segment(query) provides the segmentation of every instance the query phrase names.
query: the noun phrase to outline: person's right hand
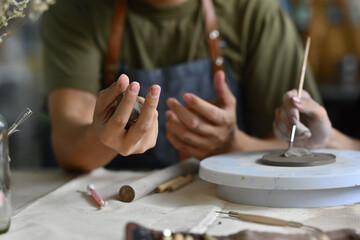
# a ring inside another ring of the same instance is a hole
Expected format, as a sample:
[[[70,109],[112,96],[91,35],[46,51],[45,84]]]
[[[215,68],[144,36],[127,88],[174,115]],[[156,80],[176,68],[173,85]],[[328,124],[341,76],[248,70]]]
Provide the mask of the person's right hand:
[[[297,90],[291,90],[284,94],[283,99],[283,104],[281,108],[276,109],[275,116],[275,120],[273,124],[274,133],[278,138],[289,141],[291,131],[291,127],[294,123],[297,126],[295,135],[294,146],[303,147],[310,149],[325,147],[329,139],[332,126],[325,109],[311,98],[309,94],[304,90],[300,100],[297,96]]]
[[[106,89],[102,90],[97,97],[95,109],[93,117],[93,124],[96,133],[103,144],[116,151],[121,155],[126,156],[131,154],[142,153],[155,146],[158,132],[158,113],[156,109],[159,100],[160,90],[160,86],[156,85],[151,86],[145,99],[138,96],[140,85],[136,82],[129,83],[129,78],[123,73],[116,82]],[[135,102],[137,98],[143,105],[139,116],[136,122],[126,131],[125,127],[132,111]],[[116,109],[116,99],[125,89],[126,92],[118,107]]]

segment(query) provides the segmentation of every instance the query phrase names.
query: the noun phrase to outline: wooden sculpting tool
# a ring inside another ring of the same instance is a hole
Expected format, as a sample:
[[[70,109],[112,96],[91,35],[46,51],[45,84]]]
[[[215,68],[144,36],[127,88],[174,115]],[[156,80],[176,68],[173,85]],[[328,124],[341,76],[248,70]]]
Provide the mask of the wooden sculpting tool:
[[[320,229],[312,226],[301,224],[303,223],[293,221],[289,221],[281,219],[264,216],[258,215],[249,214],[245,214],[233,211],[225,212],[215,211],[218,213],[222,214],[226,214],[231,217],[233,217],[239,219],[243,221],[256,223],[275,226],[286,226],[296,228],[307,228],[313,230],[317,231],[316,232],[322,233],[324,232]]]
[[[170,186],[175,183],[179,181],[185,177],[181,176],[178,176],[180,177],[176,177],[176,178],[169,181],[165,183],[160,185],[156,188],[156,192],[161,193],[167,191]]]
[[[299,83],[297,96],[299,99],[301,98],[304,80],[306,69],[308,57],[310,46],[311,40],[309,36],[307,39],[306,45],[303,62],[302,65],[302,69]],[[292,148],[295,136],[296,128],[296,124],[293,124],[292,126],[288,149],[286,152],[290,150]]]
[[[172,192],[177,190],[181,188],[191,182],[192,182],[193,178],[193,176],[192,175],[188,175],[186,176],[181,178],[180,180],[176,181],[173,183],[168,187],[168,191]]]

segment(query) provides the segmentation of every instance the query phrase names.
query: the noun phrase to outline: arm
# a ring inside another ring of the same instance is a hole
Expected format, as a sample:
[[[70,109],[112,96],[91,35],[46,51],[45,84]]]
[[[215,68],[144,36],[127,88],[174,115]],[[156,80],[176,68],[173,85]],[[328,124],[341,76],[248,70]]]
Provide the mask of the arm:
[[[242,51],[246,53],[246,60],[244,68],[244,79],[241,79],[241,88],[244,100],[243,104],[245,112],[247,132],[252,135],[262,137],[272,130],[272,123],[274,119],[275,109],[282,104],[282,97],[284,93],[298,86],[304,52],[302,45],[297,32],[292,22],[280,6],[273,3],[276,1],[250,1],[254,4],[259,5],[257,14],[247,22],[243,30],[243,35],[248,37]],[[313,77],[309,65],[305,74],[304,89],[307,90],[316,101],[320,101],[320,97]]]
[[[68,170],[91,170],[105,165],[117,154],[127,155],[137,153],[142,153],[155,145],[157,136],[157,113],[156,109],[160,92],[160,87],[156,85],[152,86],[149,91],[145,100],[141,100],[143,104],[143,108],[137,121],[126,131],[125,126],[130,115],[134,104],[136,100],[139,89],[138,83],[134,82],[129,85],[129,81],[126,75],[122,75],[117,82],[99,93],[98,97],[84,91],[69,88],[56,90],[52,91],[49,96],[49,106],[52,129],[52,140],[56,158],[60,166]],[[126,89],[126,93],[118,108],[115,109],[115,102],[118,95]]]
[[[110,161],[116,154],[116,152],[102,144],[97,136],[94,128],[92,124],[92,119],[96,101],[96,96],[90,93],[85,91],[67,88],[63,89],[55,90],[50,93],[48,98],[49,110],[52,128],[51,138],[56,159],[60,167],[69,170],[90,170],[104,165]],[[92,151],[87,150],[92,149]]]
[[[352,138],[342,133],[336,129],[332,127],[329,140],[326,145],[325,147],[330,148],[338,149],[342,149],[355,150],[360,151],[360,140]]]

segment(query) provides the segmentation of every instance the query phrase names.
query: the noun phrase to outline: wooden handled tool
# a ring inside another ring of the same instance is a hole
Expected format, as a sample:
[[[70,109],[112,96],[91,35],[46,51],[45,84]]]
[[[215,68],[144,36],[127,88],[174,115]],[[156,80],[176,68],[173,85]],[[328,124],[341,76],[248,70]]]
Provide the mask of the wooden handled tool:
[[[311,40],[309,36],[307,39],[306,45],[303,62],[302,65],[302,69],[299,84],[298,88],[298,92],[297,96],[300,100],[302,93],[304,80],[306,69],[308,57],[310,46]],[[291,150],[294,140],[296,128],[296,124],[293,124],[292,126],[291,133],[289,141],[288,151]],[[285,151],[284,155],[286,153]]]
[[[258,215],[249,214],[245,214],[233,211],[225,212],[216,211],[217,213],[226,214],[231,217],[233,217],[244,221],[251,222],[268,225],[277,226],[285,226],[297,228],[302,228],[302,227],[311,229],[321,233],[323,233],[324,232],[320,229],[312,226],[305,225],[299,222],[291,221],[270,217]]]

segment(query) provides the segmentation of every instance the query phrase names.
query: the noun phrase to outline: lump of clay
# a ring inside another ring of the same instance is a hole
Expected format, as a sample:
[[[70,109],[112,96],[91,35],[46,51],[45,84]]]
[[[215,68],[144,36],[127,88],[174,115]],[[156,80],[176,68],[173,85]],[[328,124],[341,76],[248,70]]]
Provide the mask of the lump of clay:
[[[128,121],[125,127],[125,129],[129,129],[131,125],[135,123],[139,116],[142,106],[142,105],[137,99],[135,103],[132,111]],[[121,93],[117,99],[116,104],[116,108],[119,105],[125,93],[125,91]]]
[[[295,156],[297,157],[308,156],[312,155],[312,152],[307,149],[303,148],[300,148],[292,147],[288,149],[286,149],[288,150],[284,152],[281,156],[282,157],[290,157]]]

